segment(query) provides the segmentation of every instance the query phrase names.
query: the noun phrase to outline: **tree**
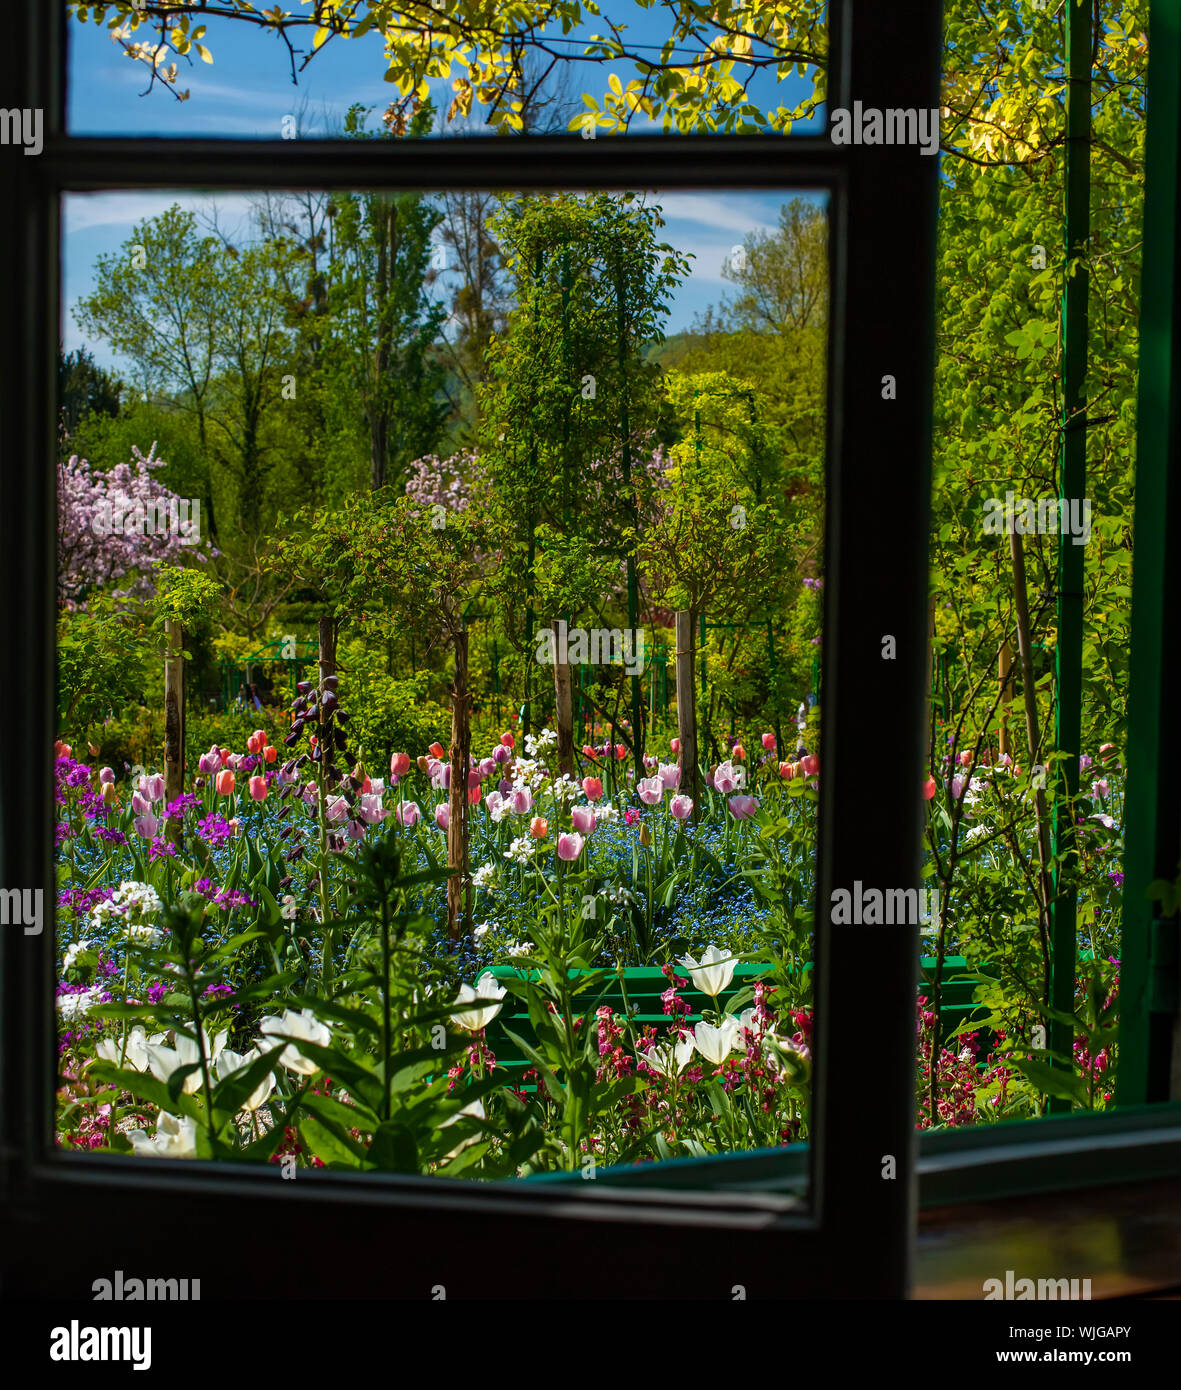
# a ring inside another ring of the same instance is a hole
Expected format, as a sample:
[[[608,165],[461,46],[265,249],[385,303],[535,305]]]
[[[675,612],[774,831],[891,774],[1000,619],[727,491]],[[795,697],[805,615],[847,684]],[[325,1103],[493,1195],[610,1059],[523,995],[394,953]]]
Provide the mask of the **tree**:
[[[133,465],[121,464],[106,472],[94,472],[87,460],[72,456],[58,467],[58,606],[68,609],[84,608],[91,593],[104,586],[130,578],[126,594],[149,597],[154,591],[154,568],[162,562],[175,562],[188,555],[203,563],[218,553],[189,530],[193,519],[181,513],[181,499],[153,479],[152,472],[164,466],[151,449],[146,456],[133,446]]]
[[[524,633],[517,633],[529,660],[537,615],[548,625],[588,610],[604,597],[602,566],[627,567],[627,626],[638,628],[638,594],[626,536],[637,528],[635,483],[646,475],[631,460],[651,453],[649,438],[659,412],[659,369],[644,360],[643,347],[658,338],[669,295],[687,268],[686,260],[656,238],[660,211],[627,195],[566,195],[513,201],[492,223],[515,280],[518,306],[505,332],[488,351],[489,380],[481,396],[482,459],[494,482],[506,529],[515,538],[498,583],[505,610],[525,613]],[[559,765],[564,773],[574,772],[568,666],[554,659]],[[643,732],[638,680],[633,677],[632,740],[640,770]],[[544,587],[538,583],[538,555],[552,551]]]
[[[795,562],[790,513],[775,466],[777,454],[769,442],[756,395],[743,384],[717,374],[668,374],[669,399],[684,427],[682,439],[672,448],[666,487],[657,494],[655,514],[636,538],[638,560],[655,597],[677,610],[677,708],[681,785],[693,798],[695,817],[700,805],[695,675],[696,629],[702,614],[735,621],[760,613],[774,600]]]
[[[469,678],[468,622],[499,559],[492,527],[482,509],[470,508],[447,513],[441,526],[435,511],[385,489],[368,496],[351,498],[340,510],[295,518],[295,534],[277,541],[272,562],[319,589],[331,605],[334,619],[367,622],[371,614],[390,612],[414,632],[424,651],[443,648],[454,661],[450,694],[452,725],[449,755],[448,886],[448,931],[452,941],[471,928],[467,858],[472,695]]]
[[[334,222],[331,304],[335,320],[335,339],[349,351],[347,371],[358,387],[369,430],[371,488],[399,482],[410,460],[431,451],[437,442],[446,413],[442,399],[443,369],[430,353],[447,315],[444,304],[432,300],[426,289],[436,274],[431,268],[431,236],[443,217],[424,197],[411,194],[342,195]],[[354,138],[365,138],[366,109],[356,106],[350,109],[345,130]],[[409,127],[412,134],[429,126],[431,106],[420,107]]]
[[[446,120],[469,118],[474,103],[487,108],[487,122],[503,134],[526,130],[529,114],[543,110],[549,76],[578,60],[611,71],[601,104],[588,93],[583,98],[586,110],[569,122],[611,132],[626,130],[637,117],[662,118],[664,129],[748,132],[763,129],[786,133],[795,121],[810,118],[824,98],[828,40],[826,0],[777,0],[756,6],[737,0],[654,0],[646,7],[666,12],[669,36],[657,55],[647,43],[631,44],[626,25],[608,20],[590,0],[566,0],[557,13],[549,0],[524,0],[510,8],[488,5],[482,0],[449,0],[448,5],[426,6],[419,0],[357,0],[345,7],[336,0],[316,5],[311,15],[274,6],[270,11],[232,0],[211,9],[207,0],[114,0],[99,6],[72,1],[69,14],[82,23],[115,12],[109,23],[113,40],[147,69],[148,91],[157,85],[186,101],[192,92],[178,90],[179,67],[169,55],[188,59],[194,50],[208,63],[214,58],[202,41],[210,13],[280,36],[286,44],[293,81],[332,40],[374,32],[381,34],[388,63],[384,79],[397,87],[403,110],[427,95],[429,78],[450,78],[455,93]],[[813,89],[794,105],[763,109],[747,95],[750,84],[760,76],[782,82],[813,68]],[[563,37],[587,22],[602,30],[587,41],[582,52],[552,40],[556,19]],[[311,30],[311,44],[298,66],[293,39]],[[638,75],[624,87],[615,69],[626,64]]]
[[[72,436],[81,420],[92,413],[113,418],[119,414],[123,384],[108,372],[96,366],[93,356],[86,348],[78,348],[66,355],[59,347],[58,362],[58,391],[62,414],[62,425],[67,437]]]

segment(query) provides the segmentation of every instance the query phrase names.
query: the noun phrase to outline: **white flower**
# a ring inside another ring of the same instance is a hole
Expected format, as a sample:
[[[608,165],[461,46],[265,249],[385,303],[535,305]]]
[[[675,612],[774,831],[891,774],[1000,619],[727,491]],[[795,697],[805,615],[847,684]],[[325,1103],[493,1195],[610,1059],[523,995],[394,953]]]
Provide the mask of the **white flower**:
[[[635,895],[628,889],[620,884],[610,886],[603,894],[609,902],[616,905],[630,906],[636,902]]]
[[[685,967],[695,987],[715,999],[730,986],[737,962],[735,956],[721,953],[712,943],[703,954],[699,963],[690,954],[678,959],[678,963]]]
[[[94,1006],[100,1002],[104,989],[97,985],[76,993],[58,995],[56,1001],[57,1008],[64,1019],[74,1019],[86,1014]]]
[[[216,1069],[218,1080],[224,1081],[236,1072],[255,1063],[261,1055],[255,1047],[243,1055],[225,1047],[219,1056]],[[251,1112],[257,1111],[270,1095],[276,1084],[274,1074],[270,1072],[243,1102],[244,1108]]]
[[[719,1026],[711,1025],[703,1020],[697,1024],[694,1033],[694,1045],[701,1056],[716,1066],[720,1066],[739,1043],[741,1039],[739,1022],[731,1015],[727,1015]]]
[[[162,940],[163,932],[149,924],[127,921],[122,930],[122,934],[129,939],[140,940],[152,943]]]
[[[322,1047],[331,1044],[331,1034],[328,1028],[317,1019],[311,1010],[306,1008],[299,1011],[287,1010],[280,1016],[268,1016],[261,1020],[260,1031],[266,1038],[280,1038],[287,1037],[308,1042]],[[302,1055],[294,1044],[290,1042],[278,1058],[281,1064],[300,1075],[311,1076],[319,1070],[319,1064]]]
[[[127,1034],[125,1054],[123,1039],[103,1039],[96,1044],[96,1057],[117,1065],[123,1065],[141,1073],[149,1070],[148,1046],[164,1042],[165,1034],[154,1035],[150,1040],[141,1026],[137,1025]]]
[[[454,1003],[456,1007],[483,1001],[477,1008],[460,1010],[451,1014],[452,1021],[459,1027],[474,1033],[487,1026],[499,1014],[506,991],[490,971],[485,971],[477,980],[475,989],[466,984],[461,984],[459,994]]]
[[[194,1070],[185,1077],[182,1088],[185,1093],[194,1093],[201,1088],[203,1080],[200,1065],[200,1054],[196,1040],[174,1033],[175,1047],[171,1048],[154,1042],[146,1042],[148,1065],[152,1074],[166,1084],[173,1074],[184,1067],[195,1066]],[[211,1062],[215,1061],[223,1049],[229,1033],[222,1031],[211,1043],[207,1034],[203,1033],[205,1056]]]
[[[536,949],[534,943],[526,941],[511,944],[507,948],[507,954],[511,957],[515,957],[529,955]]]
[[[490,862],[481,866],[472,874],[471,881],[473,888],[480,890],[489,890],[495,879],[495,868]]]
[[[508,850],[504,852],[504,858],[525,865],[529,860],[535,843],[528,835],[513,839]]]
[[[694,1041],[691,1035],[680,1037],[674,1044],[670,1042],[654,1045],[646,1052],[640,1054],[651,1068],[670,1078],[677,1076],[684,1068],[692,1056],[694,1049]]]
[[[150,885],[132,880],[121,882],[111,899],[99,902],[92,910],[91,920],[94,927],[100,929],[106,924],[109,918],[121,916],[131,921],[140,921],[145,917],[159,913],[162,909],[162,903],[155,889]]]
[[[608,824],[618,819],[618,810],[611,802],[603,801],[595,805],[596,818],[599,825]]]
[[[477,940],[481,940],[491,930],[491,923],[485,922],[476,926],[473,930],[473,937]]]
[[[142,1130],[129,1130],[127,1136],[136,1154],[145,1157],[186,1158],[196,1156],[196,1121],[189,1116],[177,1117],[165,1112],[159,1112],[156,1135],[152,1137]]]
[[[79,955],[90,949],[91,943],[87,940],[80,940],[73,943],[67,948],[63,963],[63,972],[72,968]]]

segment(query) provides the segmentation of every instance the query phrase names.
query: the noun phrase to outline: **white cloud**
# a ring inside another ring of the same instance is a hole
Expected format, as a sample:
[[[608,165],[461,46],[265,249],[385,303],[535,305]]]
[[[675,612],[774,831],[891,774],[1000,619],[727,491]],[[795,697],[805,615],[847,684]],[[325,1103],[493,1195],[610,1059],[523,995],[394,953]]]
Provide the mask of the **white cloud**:
[[[63,199],[63,235],[66,239],[102,227],[110,227],[130,232],[134,224],[144,219],[159,216],[175,203],[187,210],[211,211],[215,206],[224,226],[249,215],[251,206],[249,194],[226,194],[215,197],[187,190],[154,192],[109,192],[68,194]]]

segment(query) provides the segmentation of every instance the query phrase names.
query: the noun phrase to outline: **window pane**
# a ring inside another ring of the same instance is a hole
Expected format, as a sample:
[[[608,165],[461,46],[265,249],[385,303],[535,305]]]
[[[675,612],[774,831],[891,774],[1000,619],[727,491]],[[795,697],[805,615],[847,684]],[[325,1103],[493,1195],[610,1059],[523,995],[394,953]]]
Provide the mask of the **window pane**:
[[[281,35],[254,16],[209,16],[200,5],[173,6],[170,20],[138,20],[130,9],[117,24],[95,22],[94,7],[76,6],[69,22],[68,128],[74,134],[248,138],[342,138],[359,118],[349,110],[364,107],[372,126],[411,135],[554,134],[584,130],[586,139],[621,133],[823,133],[822,79],[827,47],[826,6],[819,0],[799,0],[774,8],[754,4],[612,1],[595,14],[582,2],[563,7],[564,20],[547,4],[525,4],[510,30],[499,17],[480,29],[475,17],[497,11],[465,1],[393,5],[385,30],[329,34],[294,7]],[[354,26],[365,22],[371,6],[355,5]]]
[[[74,195],[64,201],[58,800],[62,1146],[173,1156],[244,1151],[261,1160],[496,1179],[806,1142],[809,1138],[812,937],[818,758],[828,274],[826,197],[775,193],[251,195],[155,193]]]

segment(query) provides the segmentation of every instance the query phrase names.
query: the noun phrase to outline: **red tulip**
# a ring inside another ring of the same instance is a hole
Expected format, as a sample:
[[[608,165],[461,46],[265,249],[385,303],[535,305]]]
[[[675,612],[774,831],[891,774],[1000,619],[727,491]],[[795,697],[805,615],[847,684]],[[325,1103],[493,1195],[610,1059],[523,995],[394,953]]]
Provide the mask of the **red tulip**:
[[[400,777],[409,771],[411,764],[409,755],[404,752],[396,752],[391,755],[390,770],[392,777]]]
[[[745,750],[742,744],[739,743],[734,745],[731,751],[731,757],[741,760],[745,760],[746,756]]]
[[[272,763],[276,761],[277,755],[277,749],[273,746],[267,746],[263,751],[263,755],[266,763]]]
[[[582,780],[582,788],[589,801],[596,802],[601,799],[603,792],[603,787],[601,779],[588,776]]]
[[[675,754],[680,752],[680,741],[679,737],[673,737],[670,741],[670,749]]]
[[[622,744],[615,745],[615,755],[617,760],[623,760],[627,755],[627,750],[626,746]]]
[[[267,790],[266,778],[260,775],[250,776],[248,787],[250,797],[259,802],[266,800]],[[234,774],[228,774],[231,778]]]
[[[935,794],[936,788],[936,782],[933,777],[929,777],[924,783],[923,790],[923,794],[924,800],[931,800]]]
[[[219,795],[228,796],[233,794],[235,785],[235,774],[227,769],[218,773],[215,782],[216,790]]]
[[[797,770],[796,764],[786,761],[779,764],[779,774],[782,779],[787,780],[791,780],[796,776]]]
[[[500,742],[505,746],[511,748],[515,748],[515,736],[510,732],[503,732],[500,737]]]
[[[809,776],[817,775],[819,771],[819,761],[817,755],[807,754],[800,759],[799,766],[803,774]]]
[[[767,732],[762,735],[761,741],[764,750],[770,752],[776,748],[776,739],[774,733]]]
[[[429,752],[437,759],[442,759],[444,755],[444,747],[436,741],[429,746]]]

